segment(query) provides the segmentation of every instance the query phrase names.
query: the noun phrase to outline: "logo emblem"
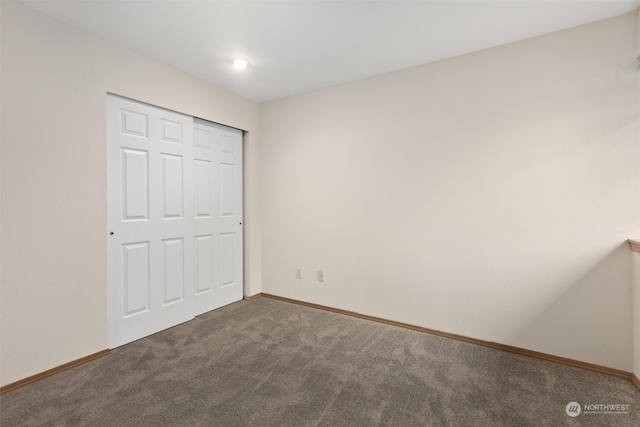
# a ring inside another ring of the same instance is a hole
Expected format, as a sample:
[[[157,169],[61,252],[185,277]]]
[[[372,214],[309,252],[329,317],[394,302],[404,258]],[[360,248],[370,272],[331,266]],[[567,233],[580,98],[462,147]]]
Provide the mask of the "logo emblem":
[[[565,408],[566,414],[571,417],[576,417],[580,414],[582,409],[579,403],[574,401],[572,401],[567,404]]]

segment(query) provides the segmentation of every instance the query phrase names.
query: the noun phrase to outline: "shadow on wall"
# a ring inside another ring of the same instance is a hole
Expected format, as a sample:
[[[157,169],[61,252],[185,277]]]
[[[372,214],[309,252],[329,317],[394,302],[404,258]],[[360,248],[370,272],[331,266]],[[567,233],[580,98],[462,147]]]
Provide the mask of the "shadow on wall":
[[[579,279],[564,293],[542,311],[512,339],[513,345],[521,347],[554,354],[554,349],[565,348],[566,352],[562,356],[628,371],[633,371],[632,286],[632,255],[627,243],[623,242],[589,271]],[[584,360],[587,354],[592,356],[591,360]],[[619,349],[617,354],[612,354],[613,349]],[[615,366],[611,366],[611,360],[615,360]]]

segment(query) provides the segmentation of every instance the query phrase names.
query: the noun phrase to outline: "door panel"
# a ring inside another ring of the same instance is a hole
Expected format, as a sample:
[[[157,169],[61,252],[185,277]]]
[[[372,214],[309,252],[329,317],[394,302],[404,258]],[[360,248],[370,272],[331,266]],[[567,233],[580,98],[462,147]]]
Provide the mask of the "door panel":
[[[182,156],[178,156],[170,154],[162,154],[162,175],[161,180],[163,188],[162,190],[164,202],[163,211],[163,219],[176,218],[182,219],[184,217],[183,213],[184,191],[184,179],[183,160]]]
[[[108,116],[108,181],[109,237],[109,346],[113,348],[194,318],[193,260],[193,146],[185,141],[193,141],[193,118],[119,97],[109,95],[107,108]]]
[[[144,138],[148,138],[148,116],[144,112],[138,111],[132,111],[125,108],[120,108],[121,116],[120,127],[122,135],[130,135]]]
[[[196,296],[203,293],[210,292],[213,290],[213,271],[214,267],[213,236],[210,235],[195,236],[196,248]]]
[[[122,204],[123,208],[123,220],[149,220],[148,202],[149,196],[148,152],[146,151],[127,149],[122,149],[122,164],[123,174],[122,178],[123,196]]]
[[[184,143],[183,142],[183,124],[179,122],[175,122],[170,120],[164,119],[160,119],[161,127],[161,141],[165,142],[180,144]]]
[[[222,269],[222,276],[221,287],[226,287],[235,285],[236,274],[235,261],[235,245],[237,240],[236,233],[230,232],[221,234],[221,239],[222,261],[221,265]]]
[[[200,253],[212,252],[209,265],[204,256],[198,255],[197,268],[196,314],[200,314],[242,299],[243,295],[242,243],[242,131],[198,119],[194,121],[194,150],[196,177],[196,209],[195,224],[196,240],[196,251]]]
[[[220,215],[223,217],[235,217],[235,208],[236,210],[235,195],[235,164],[220,163],[220,192],[221,206]]]
[[[123,254],[123,290],[124,302],[122,316],[127,317],[148,311],[150,307],[149,286],[149,242],[122,244]]]
[[[177,238],[175,239],[166,239],[162,241],[163,245],[163,256],[164,278],[163,276],[164,291],[163,306],[174,303],[183,301],[185,296],[184,269],[184,238]]]
[[[213,186],[212,162],[207,160],[201,160],[195,159],[195,190],[196,218],[213,218],[212,200]]]

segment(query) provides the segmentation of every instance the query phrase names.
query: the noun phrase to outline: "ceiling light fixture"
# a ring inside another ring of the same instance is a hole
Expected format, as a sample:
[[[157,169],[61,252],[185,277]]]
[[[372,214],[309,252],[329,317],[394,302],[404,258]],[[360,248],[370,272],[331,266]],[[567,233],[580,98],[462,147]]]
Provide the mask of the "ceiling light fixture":
[[[243,70],[247,68],[250,64],[247,60],[239,58],[235,58],[237,59],[233,59],[232,64],[233,68],[237,70]]]

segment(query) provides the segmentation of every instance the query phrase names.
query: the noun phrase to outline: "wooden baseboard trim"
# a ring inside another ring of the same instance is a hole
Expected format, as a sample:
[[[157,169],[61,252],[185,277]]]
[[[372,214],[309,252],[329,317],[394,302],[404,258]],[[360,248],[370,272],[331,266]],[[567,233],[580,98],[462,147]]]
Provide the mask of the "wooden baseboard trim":
[[[637,375],[633,374],[632,375],[631,380],[633,383],[638,389],[640,392],[640,379]]]
[[[636,376],[632,373],[599,365],[576,360],[512,346],[468,337],[413,325],[394,321],[335,308],[278,296],[269,294],[262,293],[261,296],[267,298],[340,314],[412,330],[481,346],[516,354],[561,364],[616,377],[632,381],[640,389],[640,382]]]
[[[631,239],[629,239],[628,242],[632,251],[640,253],[640,241]]]
[[[0,395],[13,391],[46,378],[71,369],[106,356],[110,354],[110,350],[106,349],[59,366],[23,379],[7,385],[0,387]]]
[[[260,293],[257,294],[249,296],[244,296],[244,298],[243,299],[247,301],[251,301],[258,298],[262,296],[262,294]]]

